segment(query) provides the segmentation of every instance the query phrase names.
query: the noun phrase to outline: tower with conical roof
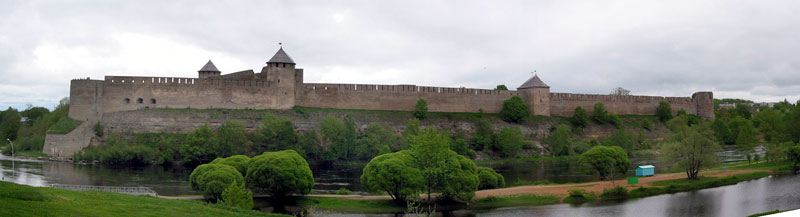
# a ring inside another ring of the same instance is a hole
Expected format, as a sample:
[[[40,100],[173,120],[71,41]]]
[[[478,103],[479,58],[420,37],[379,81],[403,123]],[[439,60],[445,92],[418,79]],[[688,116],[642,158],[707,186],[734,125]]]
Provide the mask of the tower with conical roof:
[[[517,90],[521,98],[528,104],[532,111],[533,115],[537,115],[550,116],[550,87],[546,84],[535,74],[532,78],[529,79],[516,89]]]
[[[200,79],[204,79],[214,77],[218,77],[222,74],[221,73],[213,63],[210,59],[198,72],[198,76]]]
[[[288,105],[294,105],[296,87],[302,83],[303,79],[303,69],[299,69],[295,68],[296,64],[292,58],[287,54],[281,46],[277,52],[266,62],[267,65],[263,67],[261,72],[258,76],[258,80],[263,80],[269,82],[271,86],[276,86],[278,91],[277,95],[283,95],[288,102],[285,103]]]

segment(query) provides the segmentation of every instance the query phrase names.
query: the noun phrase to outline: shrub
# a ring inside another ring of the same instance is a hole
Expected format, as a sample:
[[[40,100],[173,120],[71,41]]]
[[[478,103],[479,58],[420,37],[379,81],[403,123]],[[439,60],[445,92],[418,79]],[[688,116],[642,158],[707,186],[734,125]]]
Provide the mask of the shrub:
[[[262,117],[263,124],[259,128],[256,135],[258,147],[258,151],[275,150],[282,150],[289,149],[297,143],[297,137],[292,123],[289,119],[280,117],[271,114],[267,114]]]
[[[659,101],[659,105],[656,110],[656,114],[655,114],[661,122],[665,122],[671,119],[672,119],[672,111],[671,107],[669,103],[665,101],[661,101],[660,103]]]
[[[586,202],[595,198],[594,194],[590,193],[583,189],[572,189],[567,191],[570,193],[568,197],[564,199],[564,202],[571,203],[581,203]]]
[[[494,169],[486,167],[478,167],[478,175],[480,182],[478,189],[480,190],[485,189],[489,189],[500,188],[505,186],[505,180],[503,176],[495,171]]]
[[[501,119],[507,122],[520,123],[524,122],[530,115],[530,108],[519,96],[515,95],[510,98],[504,101],[503,104],[502,109],[500,113]]]
[[[66,134],[70,132],[83,122],[80,122],[82,121],[72,119],[68,117],[64,117],[57,121],[54,125],[53,125],[48,128],[47,133],[50,134]]]
[[[610,123],[612,123],[618,129],[623,129],[623,123],[621,119],[618,115],[614,114],[610,114],[612,115],[609,115],[609,119]]]
[[[597,102],[599,103],[594,104],[593,111],[592,115],[590,116],[592,120],[599,124],[608,122],[609,121],[609,117],[608,112],[605,107],[603,103]]]
[[[530,142],[526,141],[519,127],[515,127],[509,128],[505,127],[501,129],[499,134],[495,137],[495,141],[493,146],[493,150],[497,151],[506,157],[516,157],[522,151],[522,147]]]
[[[501,85],[497,85],[495,89],[496,90],[508,90],[507,86],[503,84],[499,84]]]
[[[550,134],[550,136],[544,140],[545,145],[546,144],[545,148],[549,151],[552,156],[560,156],[571,155],[573,152],[571,145],[571,135],[568,126],[562,124],[555,127]]]
[[[105,134],[104,133],[103,127],[99,121],[94,125],[94,127],[95,135],[101,137]]]
[[[426,118],[427,117],[428,107],[426,102],[424,99],[420,98],[417,102],[415,106],[415,109],[413,113],[416,118],[420,120],[422,120]]]
[[[652,131],[653,129],[653,125],[652,121],[648,118],[645,118],[642,123],[642,128],[647,129],[645,130]]]
[[[618,187],[604,189],[602,194],[599,196],[604,200],[620,200],[627,199],[629,195],[628,196],[628,192],[626,188],[621,186],[616,186]]]
[[[206,200],[216,201],[222,198],[223,191],[233,183],[243,183],[244,179],[240,173],[234,167],[221,164],[204,164],[197,167],[190,175],[190,186],[192,189],[201,191]]]
[[[285,150],[277,152],[265,152],[261,155],[252,158],[249,162],[246,177],[247,186],[251,189],[255,191],[269,194],[276,198],[281,198],[289,194],[305,194],[310,193],[314,184],[313,175],[307,162],[295,150]]]
[[[219,164],[228,165],[233,167],[244,176],[246,175],[248,163],[249,163],[250,158],[244,155],[235,155],[225,158],[218,158],[211,162],[211,164]]]
[[[583,128],[585,128],[588,122],[588,116],[586,110],[579,106],[574,109],[574,111],[573,115],[570,119],[570,123],[571,122],[573,126]]]
[[[587,166],[593,171],[595,171],[599,173],[601,180],[607,180],[613,177],[614,174],[624,174],[630,166],[631,163],[626,153],[622,148],[614,146],[595,146],[580,156],[579,163]]]
[[[337,195],[351,195],[352,193],[353,192],[348,189],[341,187],[343,188],[338,189],[336,192]]]
[[[422,189],[423,179],[422,173],[419,169],[415,167],[415,162],[409,151],[401,151],[399,152],[391,153],[380,155],[374,158],[366,165],[360,178],[362,183],[369,189],[373,191],[381,191],[385,192],[391,196],[394,201],[404,201],[410,196],[416,193]]]
[[[253,198],[252,193],[245,188],[245,183],[235,181],[222,192],[222,200],[218,201],[218,203],[223,204],[234,207],[237,207],[248,210],[253,208]]]

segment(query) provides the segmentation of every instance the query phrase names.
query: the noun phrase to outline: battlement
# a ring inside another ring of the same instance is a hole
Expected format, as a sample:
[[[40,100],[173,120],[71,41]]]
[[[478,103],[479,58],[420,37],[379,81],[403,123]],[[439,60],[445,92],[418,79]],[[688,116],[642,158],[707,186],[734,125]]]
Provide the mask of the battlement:
[[[693,98],[687,97],[673,97],[651,96],[645,96],[629,95],[625,96],[613,95],[587,94],[559,93],[551,93],[550,96],[552,101],[595,101],[618,102],[648,103],[653,102],[658,102],[665,101],[671,104],[676,103],[691,103]]]
[[[216,86],[245,87],[270,87],[272,86],[271,82],[250,79],[246,80],[242,79],[203,79],[193,78],[171,77],[148,77],[126,76],[105,76],[104,85],[111,86],[131,86],[142,85],[191,86],[213,87]]]
[[[302,85],[305,91],[326,91],[330,92],[343,91],[354,91],[369,92],[373,91],[380,92],[397,92],[420,93],[434,93],[453,94],[476,95],[516,95],[516,91],[498,90],[485,89],[463,88],[434,87],[430,86],[402,85],[385,85],[363,84],[346,84],[324,83],[307,83]]]

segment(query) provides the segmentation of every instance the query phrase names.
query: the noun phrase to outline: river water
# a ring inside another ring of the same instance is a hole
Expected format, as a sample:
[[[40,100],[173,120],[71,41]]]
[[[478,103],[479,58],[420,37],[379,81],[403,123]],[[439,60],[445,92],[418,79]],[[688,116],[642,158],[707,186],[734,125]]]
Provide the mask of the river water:
[[[563,204],[548,206],[505,208],[486,211],[471,211],[465,210],[444,214],[448,216],[586,216],[641,216],[645,213],[650,216],[737,216],[777,209],[787,209],[800,208],[800,179],[797,175],[767,178],[735,185],[686,193],[671,194],[632,200],[617,204],[595,204],[569,205]],[[170,196],[179,195],[200,194],[189,188],[188,179],[191,170],[179,166],[173,167],[157,166],[131,167],[15,159],[0,154],[0,180],[35,186],[48,186],[52,184],[65,184],[111,186],[139,186],[150,187],[159,194]],[[509,184],[519,181],[538,181],[545,180],[556,183],[596,181],[596,175],[588,175],[581,170],[576,159],[560,159],[537,161],[516,161],[500,163],[479,163],[479,165],[493,168],[503,175]],[[331,193],[340,188],[347,188],[358,194],[368,194],[360,183],[361,167],[331,169],[314,169],[315,184],[314,193]],[[658,174],[664,168],[658,160],[646,157],[631,157],[632,165],[655,164]],[[731,148],[727,148],[718,154],[724,162],[740,161],[745,159]],[[357,216],[384,216],[376,215],[342,214],[329,213],[326,215]]]

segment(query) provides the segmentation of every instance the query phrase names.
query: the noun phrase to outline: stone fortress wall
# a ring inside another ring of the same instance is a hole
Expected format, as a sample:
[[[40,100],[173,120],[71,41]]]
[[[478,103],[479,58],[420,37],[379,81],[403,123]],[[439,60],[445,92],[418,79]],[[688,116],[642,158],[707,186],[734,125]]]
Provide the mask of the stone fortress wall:
[[[236,109],[289,109],[295,106],[323,108],[412,111],[419,98],[425,99],[431,112],[473,112],[500,113],[504,100],[518,94],[530,107],[534,115],[571,116],[575,107],[580,106],[592,113],[594,103],[603,102],[610,113],[619,114],[653,115],[660,101],[670,102],[674,113],[681,109],[707,119],[713,119],[713,94],[709,92],[697,92],[691,97],[624,96],[559,93],[550,93],[549,87],[536,76],[527,81],[515,91],[463,88],[434,87],[410,85],[388,85],[303,83],[303,69],[296,69],[293,61],[281,48],[259,73],[249,70],[222,75],[210,61],[200,70],[198,78],[106,76],[104,80],[77,79],[70,82],[70,110],[69,117],[83,122],[76,130],[64,135],[47,135],[44,151],[48,155],[65,158],[89,144],[93,136],[92,128],[96,122],[103,122],[104,114],[152,108],[191,108],[202,109],[213,108]],[[153,122],[153,129],[158,129],[158,123]],[[141,122],[147,122],[148,118],[142,118]],[[160,123],[165,119],[159,116]]]

